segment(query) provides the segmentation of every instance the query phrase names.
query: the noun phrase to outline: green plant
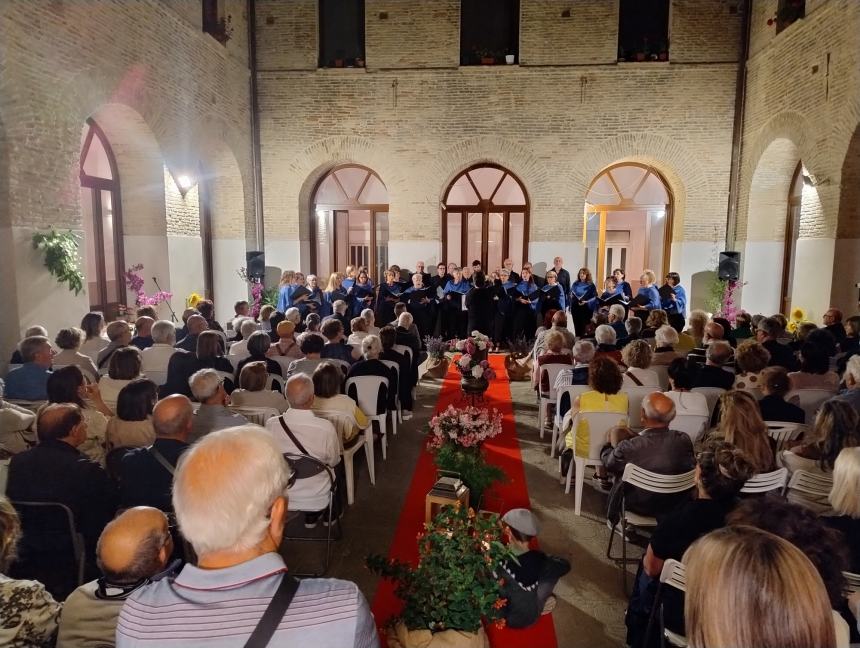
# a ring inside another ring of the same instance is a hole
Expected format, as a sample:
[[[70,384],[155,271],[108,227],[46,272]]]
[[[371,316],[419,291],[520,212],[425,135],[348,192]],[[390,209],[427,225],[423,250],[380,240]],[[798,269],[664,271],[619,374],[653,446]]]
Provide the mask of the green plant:
[[[262,299],[262,305],[268,305],[275,306],[277,305],[279,290],[277,287],[271,287],[273,288],[264,289]]]
[[[47,232],[36,232],[32,238],[32,248],[44,252],[44,264],[50,274],[56,277],[59,283],[68,283],[69,289],[74,291],[76,296],[84,290],[84,277],[79,267],[80,263],[79,253],[80,243],[80,236],[71,231],[59,232],[52,228]]]
[[[451,629],[476,633],[481,627],[483,618],[503,622],[501,612],[506,600],[500,598],[499,583],[493,572],[496,565],[502,561],[512,559],[513,555],[502,542],[502,529],[497,515],[477,516],[472,508],[445,506],[418,537],[419,557],[417,566],[376,555],[367,556],[366,564],[371,571],[396,583],[395,594],[405,603],[401,618],[409,630],[426,629],[436,632]]]
[[[470,505],[477,508],[485,491],[496,481],[501,481],[505,479],[505,473],[497,466],[487,463],[480,447],[464,447],[451,443],[446,443],[435,451],[434,462],[439,470],[448,472],[457,473],[470,490]]]

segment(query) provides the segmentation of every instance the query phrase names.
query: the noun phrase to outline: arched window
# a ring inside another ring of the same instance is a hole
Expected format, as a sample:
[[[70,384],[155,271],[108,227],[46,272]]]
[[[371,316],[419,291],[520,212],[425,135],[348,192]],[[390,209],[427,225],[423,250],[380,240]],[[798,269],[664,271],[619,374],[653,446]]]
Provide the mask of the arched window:
[[[782,280],[781,285],[781,299],[782,313],[790,313],[797,242],[799,235],[802,204],[803,183],[803,167],[800,161],[795,170],[789,190],[785,228],[784,243]]]
[[[331,272],[342,270],[348,265],[367,266],[372,277],[378,281],[388,266],[389,216],[388,194],[385,185],[376,173],[366,167],[355,165],[347,165],[334,168],[320,181],[314,193],[311,218],[311,266],[315,274],[320,275],[320,283],[324,284]]]
[[[444,195],[442,215],[443,261],[465,265],[480,259],[483,268],[490,272],[500,268],[504,259],[511,258],[515,269],[521,268],[527,255],[529,214],[528,198],[522,182],[506,168],[492,164],[484,164],[471,167],[455,178]]]
[[[90,309],[102,311],[110,320],[118,314],[118,305],[125,302],[123,242],[120,194],[120,184],[115,158],[104,132],[92,119],[87,119],[87,124],[83,130],[80,163],[81,202],[85,249],[85,267]]]
[[[585,265],[590,269],[598,286],[616,268],[623,268],[631,281],[635,281],[643,269],[650,268],[662,278],[668,270],[671,236],[671,215],[672,197],[664,180],[652,167],[634,163],[624,163],[609,167],[599,174],[592,183],[586,197],[584,228]]]

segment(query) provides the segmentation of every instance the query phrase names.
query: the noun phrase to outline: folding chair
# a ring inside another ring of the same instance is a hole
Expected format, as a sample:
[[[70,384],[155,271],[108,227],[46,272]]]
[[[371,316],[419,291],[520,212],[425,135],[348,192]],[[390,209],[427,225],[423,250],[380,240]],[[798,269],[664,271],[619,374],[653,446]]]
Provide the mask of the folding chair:
[[[695,486],[695,469],[685,473],[670,475],[656,473],[639,467],[628,462],[625,466],[622,476],[621,508],[619,521],[610,531],[609,541],[606,552],[606,557],[620,566],[625,595],[627,593],[626,578],[626,565],[639,559],[628,559],[627,554],[627,532],[628,526],[640,528],[654,528],[658,525],[655,517],[630,512],[626,510],[626,497],[627,485],[652,493],[665,495],[681,493],[689,490]],[[611,551],[615,534],[615,527],[621,524],[622,550],[622,557],[612,556]]]
[[[540,438],[543,438],[546,425],[546,417],[549,405],[554,404],[556,400],[557,396],[554,386],[555,380],[562,369],[571,367],[569,365],[553,363],[540,367],[539,372],[538,384],[539,404],[539,426]],[[548,391],[543,391],[542,386],[546,377],[549,387]]]
[[[747,480],[740,492],[744,494],[760,494],[775,491],[783,492],[788,479],[788,471],[785,467],[770,472],[757,474]]]
[[[557,449],[558,439],[561,429],[564,416],[560,414],[564,399],[568,400],[568,412],[572,407],[577,397],[582,393],[591,389],[588,385],[571,385],[557,391],[555,414],[553,422],[552,439],[550,449],[550,457],[553,458]]]
[[[371,422],[377,421],[380,429],[383,460],[387,459],[387,408],[383,408],[382,413],[377,410],[380,391],[384,388],[383,398],[385,402],[389,386],[388,379],[380,376],[356,376],[346,381],[346,392],[368,416]]]
[[[344,448],[343,439],[353,428],[359,426],[353,415],[344,412],[327,410],[314,411],[316,415],[329,421],[334,425],[338,433],[342,457],[346,474],[347,500],[349,505],[354,504],[354,455],[363,447],[365,452],[371,485],[375,485],[375,474],[372,426],[368,425],[363,430],[356,443],[349,448]]]
[[[768,435],[776,441],[776,453],[784,450],[788,443],[798,438],[804,431],[806,427],[803,424],[773,421],[765,421],[768,429]]]
[[[719,401],[720,397],[726,390],[716,387],[697,387],[692,389],[690,391],[704,394],[708,405],[709,419],[713,416],[714,411]]]
[[[645,637],[650,638],[655,615],[659,614],[661,634],[670,645],[680,648],[685,648],[687,644],[686,637],[665,628],[662,610],[662,591],[665,586],[671,587],[683,593],[686,591],[686,583],[685,566],[679,561],[672,559],[668,559],[664,563],[659,579],[660,583],[649,620]]]
[[[695,444],[708,425],[709,417],[705,415],[682,414],[677,416],[669,423],[672,429],[686,433],[690,437],[693,444]]]
[[[281,414],[277,409],[268,407],[252,407],[248,406],[244,407],[234,406],[229,406],[230,411],[234,412],[243,416],[251,423],[262,426],[271,418],[276,418]]]
[[[810,425],[814,422],[816,414],[818,410],[824,402],[835,396],[836,392],[824,389],[799,389],[790,391],[786,396],[785,400],[798,406],[805,411],[805,424]]]
[[[633,429],[642,429],[641,416],[642,403],[645,397],[655,392],[659,392],[659,388],[654,386],[635,386],[631,387],[626,387],[620,390],[628,396],[628,425]]]
[[[785,491],[786,496],[789,501],[800,504],[820,513],[830,509],[828,498],[833,484],[831,475],[823,475],[803,470],[797,470],[792,474]]]

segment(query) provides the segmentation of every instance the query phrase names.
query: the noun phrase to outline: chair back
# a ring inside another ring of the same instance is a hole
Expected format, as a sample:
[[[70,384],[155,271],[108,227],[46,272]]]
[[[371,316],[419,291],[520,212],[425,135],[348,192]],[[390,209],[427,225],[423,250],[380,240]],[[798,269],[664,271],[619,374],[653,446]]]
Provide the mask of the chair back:
[[[165,384],[167,380],[167,370],[149,370],[143,375],[150,380],[158,386],[161,386]]]
[[[108,475],[118,485],[121,472],[120,469],[122,459],[128,451],[129,451],[133,448],[123,446],[111,449],[105,456],[105,468]]]
[[[641,468],[629,462],[625,467],[622,477],[622,482],[653,493],[662,494],[671,494],[683,492],[695,486],[695,469],[684,473],[672,475],[657,473]]]
[[[271,374],[268,374],[266,383],[265,390],[272,391],[278,391],[279,393],[283,393],[284,387],[284,382],[283,377]]]
[[[392,348],[399,353],[404,354],[409,358],[410,364],[413,362],[413,355],[412,350],[408,345],[395,344]]]
[[[766,421],[769,436],[774,439],[776,446],[776,452],[782,451],[789,442],[798,438],[804,430],[805,426],[797,423]]]
[[[45,400],[33,401],[21,399],[4,399],[8,402],[38,414],[38,410],[48,402]]]
[[[541,397],[550,399],[554,402],[558,396],[554,386],[556,378],[563,369],[572,367],[571,365],[556,363],[541,365],[539,368],[539,380],[538,387]],[[548,391],[543,390],[544,377],[548,385]]]
[[[797,494],[803,499],[822,499],[826,500],[832,488],[833,483],[831,475],[823,475],[803,470],[797,470],[792,474],[787,487],[787,492]]]
[[[274,356],[270,356],[269,360],[270,359],[278,363],[281,369],[282,376],[287,376],[288,374],[290,364],[297,358],[285,357],[276,355]]]
[[[345,375],[349,372],[350,364],[346,361],[338,359],[331,358],[327,358],[323,360],[332,364],[340,368],[343,374]]]
[[[612,412],[580,412],[573,417],[572,428],[577,439],[576,448],[580,447],[580,441],[577,434],[580,422],[586,422],[588,435],[588,456],[583,458],[594,460],[599,460],[601,450],[606,443],[608,431],[626,420],[626,415]],[[575,450],[576,455],[580,456]]]
[[[236,379],[233,373],[225,371],[216,371],[219,377],[223,379],[227,384],[228,382],[232,385],[236,383]]]
[[[352,435],[352,431],[359,426],[353,414],[334,410],[315,410],[314,414],[319,417],[331,422],[337,431],[340,445],[341,454],[343,454],[343,439]]]
[[[378,405],[380,401],[387,402],[388,379],[380,376],[356,376],[346,380],[346,392],[358,405],[364,412],[376,415],[385,414],[385,409],[378,411]],[[384,394],[385,398],[380,398],[380,393]]]
[[[823,389],[798,389],[790,391],[786,396],[784,400],[798,406],[804,410],[806,424],[810,425],[814,422],[816,414],[818,410],[824,402],[836,395],[835,391]]]
[[[394,370],[397,376],[398,380],[398,385],[400,378],[399,372],[400,368],[398,363],[394,361],[390,360],[384,360],[380,360],[389,368]]]
[[[654,386],[634,386],[622,388],[622,392],[626,394],[628,398],[628,415],[629,425],[633,428],[642,428],[641,417],[642,402],[646,396],[655,392],[659,392],[659,388]]]
[[[685,565],[680,561],[673,559],[668,559],[664,562],[659,581],[682,592],[686,591],[686,582]]]
[[[556,413],[563,411],[567,412],[571,409],[576,398],[581,394],[592,389],[587,385],[572,385],[563,388],[557,391],[556,400]]]
[[[264,426],[269,419],[279,417],[280,413],[277,409],[268,407],[248,407],[250,406],[241,407],[231,406],[229,409],[233,412],[242,415],[247,419],[249,423]]]
[[[845,579],[845,591],[846,597],[859,591],[860,591],[860,574],[849,572],[842,572]]]
[[[668,365],[661,365],[651,365],[650,367],[657,375],[661,391],[668,391],[669,387]]]
[[[683,432],[689,436],[694,445],[708,425],[709,417],[704,415],[681,414],[676,416],[669,425],[671,429]]]
[[[741,490],[741,493],[748,494],[759,494],[774,491],[782,491],[785,487],[788,477],[788,472],[786,468],[781,468],[777,470],[765,473],[756,474],[747,481]]]
[[[690,391],[704,394],[708,405],[708,410],[711,416],[712,416],[716,406],[717,406],[720,397],[726,390],[716,387],[697,387],[692,389]]]

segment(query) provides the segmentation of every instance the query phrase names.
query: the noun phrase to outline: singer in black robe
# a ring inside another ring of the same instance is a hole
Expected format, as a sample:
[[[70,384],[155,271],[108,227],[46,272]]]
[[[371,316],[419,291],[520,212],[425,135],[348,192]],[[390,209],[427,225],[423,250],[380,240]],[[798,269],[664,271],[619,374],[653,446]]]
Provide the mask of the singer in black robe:
[[[421,274],[416,273],[412,276],[413,286],[402,293],[401,300],[407,304],[407,309],[412,315],[422,340],[427,336],[432,334],[435,321],[435,303],[431,289],[424,287]]]
[[[380,284],[377,299],[375,314],[376,321],[382,323],[392,322],[395,317],[394,312],[395,304],[401,301],[401,297],[403,290],[400,284],[396,281],[397,277],[393,271],[387,270],[385,273],[385,281]]]
[[[467,325],[467,335],[476,330],[488,336],[492,336],[495,310],[494,293],[492,286],[488,287],[484,276],[482,272],[478,272],[473,276],[474,284],[465,297],[468,312]]]

